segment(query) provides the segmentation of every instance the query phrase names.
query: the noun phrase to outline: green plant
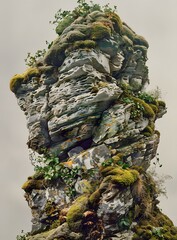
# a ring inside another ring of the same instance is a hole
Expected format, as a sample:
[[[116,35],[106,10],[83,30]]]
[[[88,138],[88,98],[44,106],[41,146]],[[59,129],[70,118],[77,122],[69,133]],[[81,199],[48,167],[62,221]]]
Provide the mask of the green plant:
[[[44,173],[44,176],[45,180],[49,180],[50,181],[60,178],[66,185],[66,194],[70,197],[72,198],[76,193],[74,186],[78,175],[80,174],[80,167],[74,167],[70,168],[65,166],[62,162],[60,162],[58,157],[54,155],[50,154],[44,154],[46,155],[38,156],[35,160],[35,171]]]
[[[27,56],[25,60],[25,64],[30,67],[34,67],[38,60],[44,56],[46,52],[46,50],[44,49],[42,50],[37,50],[37,51],[33,56],[31,53],[27,53]]]
[[[114,160],[111,158],[103,162],[102,163],[101,165],[104,167],[111,166],[115,165],[114,164]]]
[[[84,16],[84,17],[90,13],[94,12],[95,11],[100,11],[106,13],[115,13],[117,9],[117,7],[116,6],[112,7],[111,8],[110,4],[107,4],[102,7],[101,8],[100,4],[96,4],[92,1],[91,0],[88,4],[85,0],[79,0],[77,1],[78,5],[73,11],[70,11],[59,9],[55,15],[53,21],[50,21],[50,23],[56,25],[61,24],[63,25],[65,21],[65,25],[66,25],[66,21],[69,21],[69,19],[73,19],[73,20],[80,16]]]
[[[125,217],[121,219],[118,223],[119,229],[122,230],[126,230],[130,228],[130,220],[127,218]]]
[[[16,238],[16,240],[26,240],[28,235],[28,233],[24,233],[23,229],[21,232],[21,235],[17,235]]]
[[[153,105],[156,101],[155,98],[151,95],[145,92],[142,92],[138,94],[138,98],[142,99],[143,100],[147,103],[152,103]]]
[[[138,102],[133,102],[133,105],[131,111],[131,118],[134,119],[140,118],[143,114],[144,108],[142,104]]]
[[[152,230],[153,235],[157,237],[159,238],[157,239],[163,240],[164,238],[162,231],[163,228],[161,227],[153,227]]]

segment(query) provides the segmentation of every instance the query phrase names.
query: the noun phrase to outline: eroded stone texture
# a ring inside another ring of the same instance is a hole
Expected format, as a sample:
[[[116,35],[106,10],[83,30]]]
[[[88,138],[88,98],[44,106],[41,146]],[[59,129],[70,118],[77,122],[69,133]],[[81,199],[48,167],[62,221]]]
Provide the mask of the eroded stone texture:
[[[166,110],[165,104],[157,99],[140,96],[148,83],[148,69],[146,65],[148,44],[146,40],[137,34],[128,26],[120,21],[118,15],[99,11],[94,11],[76,19],[61,32],[60,26],[56,27],[59,35],[43,58],[30,70],[19,76],[15,75],[11,82],[11,90],[15,93],[20,107],[25,113],[29,132],[28,147],[40,154],[46,151],[50,154],[55,154],[70,173],[77,168],[80,168],[70,184],[76,195],[70,199],[66,191],[68,185],[60,175],[53,180],[39,179],[33,177],[24,184],[25,196],[33,215],[31,235],[28,240],[77,239],[91,240],[93,239],[116,240],[132,239],[134,232],[133,224],[137,224],[138,218],[131,217],[130,226],[126,222],[131,210],[133,215],[137,207],[136,184],[146,184],[147,179],[146,172],[150,165],[151,160],[155,157],[159,141],[159,134],[155,129],[154,123],[156,119],[162,117]],[[155,201],[156,197],[147,194],[146,198]],[[140,195],[138,205],[145,204]],[[156,204],[152,205],[151,213],[156,209]],[[121,179],[123,173],[126,179]],[[84,201],[78,200],[83,196]],[[124,225],[120,226],[123,220]]]

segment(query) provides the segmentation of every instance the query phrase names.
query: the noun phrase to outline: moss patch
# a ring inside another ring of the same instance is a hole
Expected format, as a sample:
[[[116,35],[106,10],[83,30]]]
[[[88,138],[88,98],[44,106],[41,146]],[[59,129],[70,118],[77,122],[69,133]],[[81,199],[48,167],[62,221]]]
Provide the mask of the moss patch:
[[[151,106],[141,99],[134,97],[132,97],[132,100],[136,103],[137,102],[143,106],[144,110],[143,109],[143,114],[145,117],[154,119],[155,118],[155,114]]]
[[[15,93],[16,93],[18,89],[21,85],[21,84],[26,82],[32,78],[33,77],[39,77],[40,75],[39,69],[37,68],[31,68],[27,69],[23,74],[18,74],[14,75],[10,81],[10,90]]]
[[[22,186],[22,188],[25,192],[29,192],[33,190],[34,189],[44,189],[46,187],[46,183],[45,180],[38,180],[33,179],[26,181]]]
[[[137,171],[133,169],[123,169],[120,167],[106,167],[102,172],[103,176],[108,177],[109,175],[109,180],[110,178],[111,182],[123,187],[129,186],[135,182],[138,178],[139,174],[138,171]]]
[[[149,219],[145,220],[141,220],[134,228],[135,233],[132,239],[135,240],[147,240],[151,239],[164,240],[173,240],[177,239],[177,228],[173,226],[173,224],[171,220],[165,215],[158,210],[156,211],[158,212],[154,212]]]
[[[111,34],[111,29],[103,24],[102,22],[96,22],[92,24],[92,29],[90,37],[93,40],[99,40],[105,38],[110,38]]]
[[[92,40],[85,40],[81,41],[76,41],[69,47],[68,51],[72,51],[76,49],[91,49],[96,47],[96,42]]]
[[[56,32],[58,35],[62,34],[62,33],[66,27],[68,27],[74,20],[74,18],[70,15],[68,16],[66,16],[63,20],[59,22],[56,28]]]
[[[137,35],[135,35],[134,40],[135,41],[133,41],[135,45],[142,45],[146,47],[147,49],[149,46],[149,45],[147,41],[146,41],[144,37]]]
[[[77,232],[81,226],[83,215],[83,214],[88,208],[88,195],[84,194],[76,199],[71,207],[70,207],[66,216],[66,220],[71,230]]]
[[[134,42],[135,32],[124,23],[122,29],[122,31],[123,35],[127,36],[132,42]]]
[[[107,14],[109,20],[110,19],[112,21],[114,30],[116,31],[114,32],[121,33],[122,33],[123,29],[122,21],[121,20],[119,16],[115,13],[111,12],[112,13]]]

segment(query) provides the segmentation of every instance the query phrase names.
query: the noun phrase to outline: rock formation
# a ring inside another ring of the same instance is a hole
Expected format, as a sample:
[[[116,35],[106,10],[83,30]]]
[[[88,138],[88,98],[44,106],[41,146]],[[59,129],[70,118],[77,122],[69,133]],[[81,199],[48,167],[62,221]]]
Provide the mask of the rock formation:
[[[23,185],[25,196],[32,213],[32,231],[25,238],[31,240],[52,240],[57,239],[64,240],[72,240],[81,239],[92,240],[96,239],[115,240],[132,239],[136,240],[147,239],[177,239],[177,230],[170,219],[162,213],[158,207],[158,188],[147,170],[152,160],[156,155],[160,134],[155,128],[156,119],[162,117],[166,110],[165,103],[157,98],[146,93],[145,88],[149,82],[148,75],[148,69],[146,65],[148,44],[144,38],[138,35],[126,24],[120,20],[119,16],[108,8],[102,8],[96,4],[88,5],[83,1],[80,5],[61,20],[56,29],[58,36],[46,54],[24,73],[15,75],[11,80],[10,87],[16,96],[20,107],[25,113],[29,132],[28,147],[33,150],[32,162],[35,167],[35,172]]]

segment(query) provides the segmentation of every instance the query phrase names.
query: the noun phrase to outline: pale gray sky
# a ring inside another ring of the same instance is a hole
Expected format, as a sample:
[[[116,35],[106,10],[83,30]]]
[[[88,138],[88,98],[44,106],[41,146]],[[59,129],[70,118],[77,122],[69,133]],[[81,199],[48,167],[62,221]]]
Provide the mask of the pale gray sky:
[[[27,134],[25,117],[17,105],[16,99],[9,89],[9,80],[14,74],[23,72],[25,69],[24,59],[28,52],[34,52],[45,47],[45,40],[52,41],[56,36],[49,22],[59,8],[68,9],[73,8],[76,4],[76,0],[17,0],[13,1],[9,0],[0,0],[0,87],[0,108],[1,112],[0,123],[0,151],[1,155],[0,174],[0,239],[15,240],[17,235],[22,230],[29,231],[31,226],[31,216],[30,211],[23,197],[23,192],[20,188],[27,176],[31,175],[33,171],[28,158],[28,150],[26,144],[28,132]],[[134,31],[143,36],[147,39],[150,45],[148,55],[149,59],[148,63],[151,83],[152,87],[159,86],[168,105],[168,113],[162,119],[158,120],[157,127],[161,132],[161,141],[158,150],[163,167],[157,171],[170,175],[174,178],[167,182],[168,199],[161,198],[161,207],[166,214],[177,224],[177,210],[176,206],[177,194],[177,156],[176,152],[177,148],[176,138],[177,134],[177,126],[176,122],[177,114],[177,29],[177,0],[108,0],[112,5],[118,6],[118,10],[120,17],[132,27]],[[107,0],[94,0],[94,2],[106,4]]]

